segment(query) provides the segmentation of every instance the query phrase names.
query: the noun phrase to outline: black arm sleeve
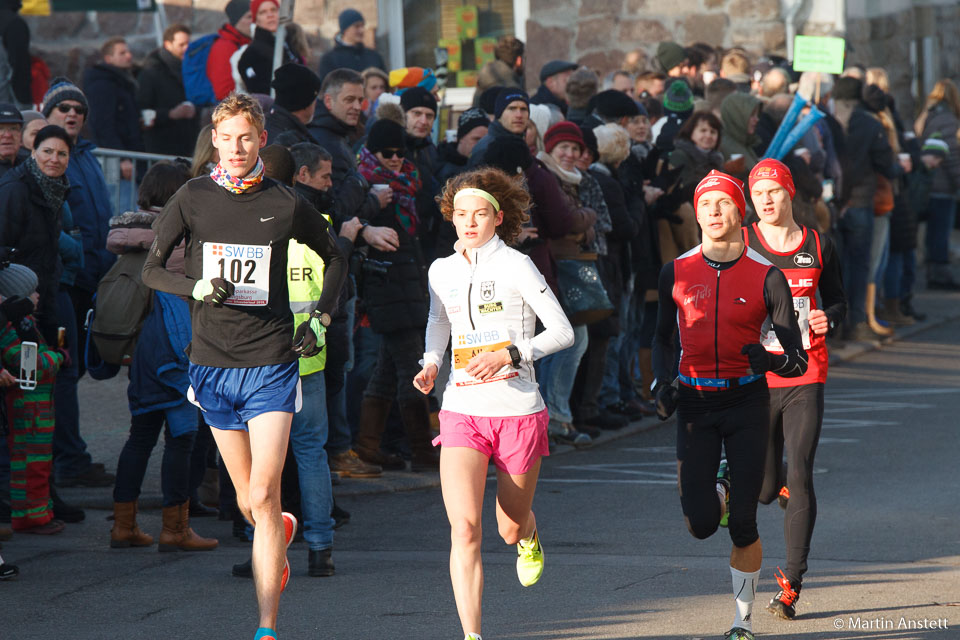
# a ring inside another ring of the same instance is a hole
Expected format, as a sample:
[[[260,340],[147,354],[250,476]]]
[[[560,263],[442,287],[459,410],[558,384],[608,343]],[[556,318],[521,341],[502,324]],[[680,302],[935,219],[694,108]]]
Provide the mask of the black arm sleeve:
[[[821,298],[822,307],[829,321],[838,324],[846,317],[847,303],[842,278],[839,256],[833,243],[829,238],[821,235],[821,252],[823,259],[823,266],[818,287]]]
[[[654,373],[658,384],[668,384],[672,382],[672,374],[675,359],[674,346],[674,340],[677,329],[677,309],[673,296],[673,290],[675,279],[674,265],[672,261],[663,265],[660,273],[658,286],[659,294],[658,315],[657,324],[654,336]]]
[[[196,280],[170,272],[164,267],[173,250],[189,231],[179,202],[186,189],[182,189],[171,198],[152,225],[155,234],[155,239],[145,261],[142,273],[143,283],[153,289],[181,296],[191,299]]]
[[[788,378],[801,376],[807,371],[808,359],[802,343],[802,338],[793,304],[791,291],[784,275],[778,268],[770,267],[764,282],[764,299],[777,337],[784,350],[783,354],[770,353],[771,365],[770,371],[782,377]]]
[[[303,198],[298,198],[293,224],[293,238],[304,244],[317,253],[324,262],[324,270],[323,287],[320,299],[315,310],[331,314],[335,311],[340,290],[346,277],[347,269],[345,260],[338,246],[337,240],[325,218],[320,214]]]

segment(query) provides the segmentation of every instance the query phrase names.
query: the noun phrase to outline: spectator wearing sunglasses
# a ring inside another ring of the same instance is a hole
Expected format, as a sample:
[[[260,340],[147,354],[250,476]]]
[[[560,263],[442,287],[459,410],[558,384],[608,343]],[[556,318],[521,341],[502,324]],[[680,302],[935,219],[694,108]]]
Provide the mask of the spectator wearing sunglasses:
[[[420,174],[413,162],[403,157],[405,138],[404,126],[388,118],[381,118],[373,125],[359,157],[359,171],[376,190],[381,184],[389,187],[389,201],[369,223],[394,229],[398,239],[396,247],[387,252],[371,247],[363,268],[361,295],[372,330],[381,337],[377,361],[361,402],[357,453],[364,461],[389,469],[404,468],[403,460],[381,452],[381,440],[394,399],[398,401],[401,419],[410,445],[413,471],[437,471],[438,457],[431,444],[429,413],[426,399],[409,382],[420,370],[428,308],[422,235],[425,230],[423,217],[418,210],[416,197],[422,186]]]
[[[79,431],[79,413],[75,381],[84,373],[84,318],[100,280],[112,266],[115,256],[106,250],[106,238],[112,213],[111,199],[103,172],[93,152],[96,145],[80,136],[87,119],[89,105],[85,94],[66,78],[56,77],[43,99],[42,113],[49,123],[63,128],[74,143],[65,175],[71,186],[67,194],[67,202],[73,216],[73,224],[81,230],[83,249],[83,265],[72,284],[61,283],[61,291],[69,294],[58,296],[58,320],[67,330],[67,336],[77,336],[76,341],[69,340],[72,365],[59,371],[55,393],[56,425],[54,440],[54,469],[57,486],[112,487],[115,476],[106,472],[102,464],[93,464]]]

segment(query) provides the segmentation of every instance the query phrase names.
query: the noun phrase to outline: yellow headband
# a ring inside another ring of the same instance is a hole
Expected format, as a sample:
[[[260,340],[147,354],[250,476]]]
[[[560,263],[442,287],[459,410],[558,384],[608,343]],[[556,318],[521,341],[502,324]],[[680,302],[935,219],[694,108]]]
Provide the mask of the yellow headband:
[[[495,213],[500,211],[500,207],[498,202],[494,196],[484,190],[475,188],[465,188],[460,190],[455,194],[453,202],[455,208],[457,200],[463,196],[476,196],[484,199],[493,205]]]

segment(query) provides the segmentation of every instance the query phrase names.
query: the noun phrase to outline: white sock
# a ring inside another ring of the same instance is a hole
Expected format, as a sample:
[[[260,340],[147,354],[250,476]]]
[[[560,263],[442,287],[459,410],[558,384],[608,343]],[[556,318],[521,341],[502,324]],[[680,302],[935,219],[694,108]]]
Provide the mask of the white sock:
[[[752,624],[751,617],[760,570],[749,573],[739,571],[731,566],[732,584],[736,607],[736,616],[732,627],[740,627],[752,632]]]

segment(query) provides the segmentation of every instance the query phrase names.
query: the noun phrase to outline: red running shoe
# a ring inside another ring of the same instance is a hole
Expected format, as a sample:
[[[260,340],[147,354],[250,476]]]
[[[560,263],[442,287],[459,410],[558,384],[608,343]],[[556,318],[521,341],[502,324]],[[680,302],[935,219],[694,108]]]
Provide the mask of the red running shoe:
[[[291,514],[287,512],[283,512],[282,517],[284,525],[285,543],[285,549],[288,549],[296,534],[298,522],[296,518]],[[289,560],[285,558],[285,563],[281,579],[281,592],[285,589],[289,581],[290,575],[290,569]]]

